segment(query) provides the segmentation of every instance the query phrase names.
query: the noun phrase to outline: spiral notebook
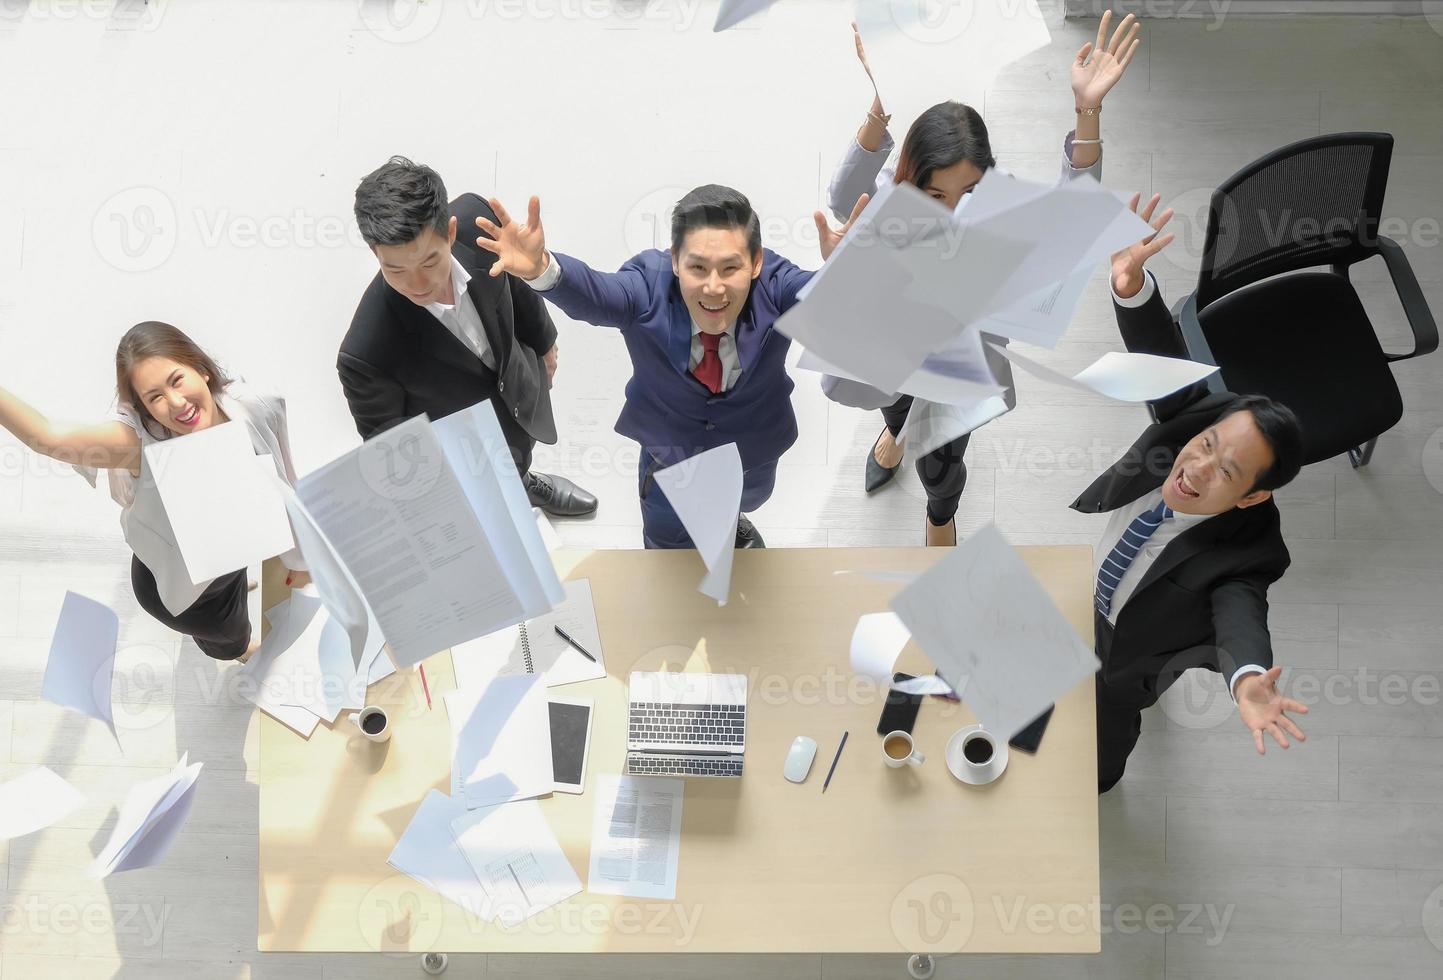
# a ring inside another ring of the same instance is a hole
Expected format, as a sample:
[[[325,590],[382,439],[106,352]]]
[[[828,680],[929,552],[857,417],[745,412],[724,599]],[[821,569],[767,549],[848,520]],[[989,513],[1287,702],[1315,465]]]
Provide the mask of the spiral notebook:
[[[589,580],[564,581],[565,601],[555,609],[519,624],[452,647],[453,666],[458,688],[463,689],[484,684],[488,678],[500,675],[541,674],[549,688],[606,676],[604,656]],[[557,625],[564,630],[597,659],[594,664],[554,632]]]

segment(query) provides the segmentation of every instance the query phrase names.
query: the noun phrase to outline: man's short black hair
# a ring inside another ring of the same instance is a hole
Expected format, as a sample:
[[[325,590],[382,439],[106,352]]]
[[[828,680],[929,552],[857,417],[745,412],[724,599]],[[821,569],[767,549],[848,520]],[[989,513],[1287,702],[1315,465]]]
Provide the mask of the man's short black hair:
[[[710,184],[695,188],[680,200],[673,210],[671,227],[673,256],[679,257],[687,234],[700,228],[744,229],[751,258],[754,262],[761,252],[761,238],[759,221],[748,199],[738,191],[722,185]]]
[[[1262,490],[1272,491],[1289,483],[1297,476],[1302,466],[1303,452],[1301,425],[1295,414],[1286,406],[1264,395],[1250,394],[1237,397],[1218,417],[1218,422],[1238,412],[1247,411],[1252,415],[1257,427],[1272,450],[1274,458],[1272,465],[1259,474],[1250,493]]]
[[[449,209],[447,193],[442,179],[433,169],[400,156],[393,156],[383,165],[362,179],[355,192],[354,213],[363,239],[369,247],[402,245],[416,240],[428,226],[444,238],[449,233]]]

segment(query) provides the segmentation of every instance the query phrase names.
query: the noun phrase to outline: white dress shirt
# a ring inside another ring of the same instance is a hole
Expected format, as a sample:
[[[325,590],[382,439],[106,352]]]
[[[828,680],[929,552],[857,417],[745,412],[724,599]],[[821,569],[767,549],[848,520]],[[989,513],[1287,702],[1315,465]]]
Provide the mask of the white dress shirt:
[[[1108,621],[1115,626],[1118,614],[1164,549],[1180,534],[1215,515],[1190,515],[1174,511],[1171,518],[1164,521],[1147,541],[1121,579],[1113,595]],[[1106,529],[1094,549],[1094,588],[1098,569],[1121,537],[1124,531],[1138,515],[1157,506],[1164,499],[1161,490],[1157,490],[1124,507],[1112,511]],[[1151,298],[1157,287],[1151,272],[1145,270],[1143,286],[1133,297],[1124,298],[1113,292],[1113,299],[1122,307],[1141,307]],[[1254,664],[1238,666],[1228,681],[1230,695],[1240,677],[1254,673],[1265,673],[1264,667]]]
[[[722,391],[729,391],[736,383],[741,372],[741,367],[734,337],[729,330],[722,335],[717,349],[722,368]],[[560,266],[553,256],[548,255],[548,263],[545,271],[532,280],[526,280],[531,287],[539,292],[549,291],[559,282],[562,274]],[[691,325],[691,338],[689,368],[693,372],[702,359],[704,348],[700,338],[701,328],[693,318]]]
[[[450,257],[454,304],[450,305],[434,302],[426,305],[425,309],[438,319],[446,328],[479,357],[490,370],[496,371],[495,360],[486,337],[483,324],[472,300],[467,291],[470,275],[452,255]]]

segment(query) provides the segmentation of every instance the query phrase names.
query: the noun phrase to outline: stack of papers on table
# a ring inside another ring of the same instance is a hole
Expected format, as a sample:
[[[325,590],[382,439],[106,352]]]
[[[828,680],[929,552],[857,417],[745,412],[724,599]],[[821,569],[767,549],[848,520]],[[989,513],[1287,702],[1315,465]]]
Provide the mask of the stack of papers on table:
[[[511,926],[580,892],[582,884],[561,849],[536,800],[522,801],[470,810],[452,820],[451,831],[456,843],[488,896],[491,916]]]
[[[352,663],[350,638],[309,585],[265,613],[271,628],[264,642],[240,671],[242,696],[306,738],[321,720],[333,724],[341,711],[362,708],[369,685],[394,673],[395,667],[384,652],[384,640],[374,623],[366,639],[359,670]]]
[[[451,795],[470,809],[549,794],[554,788],[547,689],[540,674],[513,676],[495,676],[485,680],[480,687],[459,689],[443,695],[452,732],[452,772]]]
[[[484,921],[513,925],[580,892],[581,882],[564,855],[537,802],[529,800],[470,810],[463,803],[434,789],[428,793],[387,860],[389,864]]]

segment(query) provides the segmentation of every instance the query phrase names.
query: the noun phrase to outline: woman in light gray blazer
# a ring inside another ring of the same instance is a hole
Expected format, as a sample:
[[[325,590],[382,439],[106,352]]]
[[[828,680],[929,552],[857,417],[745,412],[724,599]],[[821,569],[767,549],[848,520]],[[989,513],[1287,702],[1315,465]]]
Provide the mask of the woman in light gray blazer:
[[[952,100],[934,105],[916,119],[906,134],[895,171],[885,166],[895,146],[888,129],[890,121],[877,95],[829,185],[829,209],[844,223],[863,194],[872,194],[885,183],[910,183],[954,211],[995,163],[985,123],[975,109]],[[1103,15],[1095,41],[1084,45],[1071,66],[1071,87],[1075,102],[1076,128],[1065,137],[1061,181],[1087,174],[1101,180],[1100,110],[1103,98],[1122,76],[1138,47],[1140,25],[1130,13],[1109,37],[1110,11]],[[914,400],[910,395],[886,392],[849,379],[823,376],[823,390],[831,400],[854,407],[882,409],[884,426],[866,460],[864,489],[870,494],[888,483],[900,467],[904,451],[896,440]],[[955,515],[966,480],[964,455],[970,433],[916,459],[916,471],[927,494],[926,543],[930,546],[956,544]],[[996,381],[1007,389],[1004,398],[1008,410],[1016,405],[1009,362],[984,347]],[[856,52],[870,78],[863,42],[854,23]]]

